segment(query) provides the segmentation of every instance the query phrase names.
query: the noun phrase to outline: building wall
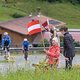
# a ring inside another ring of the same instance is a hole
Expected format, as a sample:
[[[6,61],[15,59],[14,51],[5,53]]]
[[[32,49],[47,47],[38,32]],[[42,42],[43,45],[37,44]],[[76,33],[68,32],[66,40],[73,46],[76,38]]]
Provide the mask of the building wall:
[[[33,40],[35,36],[36,35],[32,36],[23,35],[13,31],[5,29],[0,27],[0,34],[3,38],[3,34],[4,32],[8,32],[8,33],[11,38],[11,47],[21,47],[22,46],[22,42],[24,38],[26,38],[32,43]],[[1,42],[0,41],[0,43],[1,43]]]

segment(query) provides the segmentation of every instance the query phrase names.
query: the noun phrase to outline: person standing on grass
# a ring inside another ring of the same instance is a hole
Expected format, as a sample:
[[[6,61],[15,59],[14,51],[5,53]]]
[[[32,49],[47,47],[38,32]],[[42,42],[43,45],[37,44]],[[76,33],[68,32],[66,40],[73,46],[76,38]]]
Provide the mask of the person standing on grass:
[[[8,60],[10,59],[10,53],[9,49],[11,44],[11,39],[9,35],[8,36],[8,32],[4,32],[2,39],[2,46],[4,53],[5,56],[3,57]],[[7,49],[7,53],[5,53],[5,49]]]
[[[68,29],[67,27],[61,27],[60,30],[60,32],[64,35],[63,40],[63,46],[64,50],[63,54],[65,58],[65,64],[66,62],[65,67],[65,69],[71,69],[72,68],[72,64],[73,58],[75,55],[75,51],[74,42],[73,38],[71,34],[69,34]]]
[[[23,42],[22,43],[22,47],[24,55],[25,60],[27,61],[28,56],[29,44],[29,40],[28,42],[27,38],[24,38]]]

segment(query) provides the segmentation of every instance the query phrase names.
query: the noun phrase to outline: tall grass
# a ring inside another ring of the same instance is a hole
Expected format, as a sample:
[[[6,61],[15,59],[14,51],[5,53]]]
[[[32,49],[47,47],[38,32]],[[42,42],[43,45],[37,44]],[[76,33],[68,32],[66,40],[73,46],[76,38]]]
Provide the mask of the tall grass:
[[[0,80],[80,80],[80,67],[78,68],[73,68],[72,70],[68,70],[66,71],[63,69],[58,69],[50,70],[45,72],[41,71],[38,71],[36,72],[32,70],[20,69],[15,72],[12,71],[11,73],[11,71],[4,75],[0,74]]]

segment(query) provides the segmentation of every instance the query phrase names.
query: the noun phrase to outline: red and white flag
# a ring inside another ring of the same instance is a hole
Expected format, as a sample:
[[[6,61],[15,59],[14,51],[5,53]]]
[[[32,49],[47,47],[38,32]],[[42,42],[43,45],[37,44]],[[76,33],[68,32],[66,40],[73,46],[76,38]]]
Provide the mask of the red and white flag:
[[[35,20],[33,21],[28,23],[27,26],[29,34],[30,35],[40,32],[41,32],[41,28],[40,25],[39,20]]]
[[[46,30],[47,31],[49,31],[49,21],[47,19],[42,25]]]

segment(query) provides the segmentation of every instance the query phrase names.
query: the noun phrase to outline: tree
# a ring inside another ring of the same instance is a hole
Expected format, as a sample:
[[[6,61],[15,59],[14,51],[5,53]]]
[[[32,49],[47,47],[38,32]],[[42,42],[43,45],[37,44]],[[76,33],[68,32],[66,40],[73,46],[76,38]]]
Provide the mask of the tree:
[[[78,0],[78,1],[80,5],[80,0]]]
[[[79,3],[78,0],[70,0],[71,3],[75,5],[77,3]]]
[[[51,3],[52,2],[56,2],[56,0],[46,0]]]
[[[37,0],[40,1],[46,1],[50,3],[55,2],[69,2],[73,4],[77,4],[80,3],[80,0]]]
[[[5,0],[5,3],[8,3],[8,0]]]

